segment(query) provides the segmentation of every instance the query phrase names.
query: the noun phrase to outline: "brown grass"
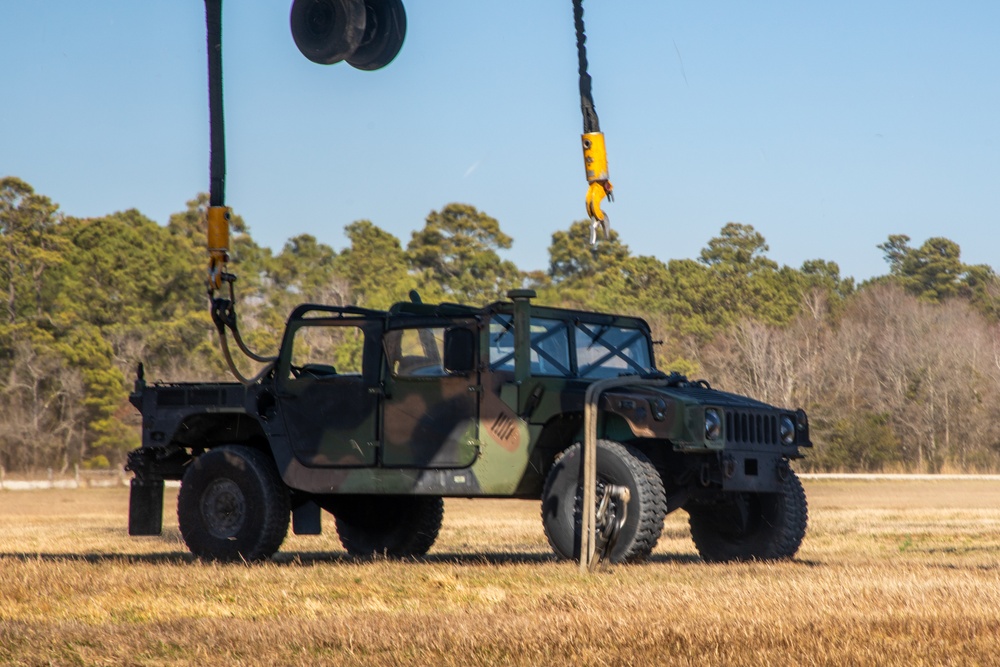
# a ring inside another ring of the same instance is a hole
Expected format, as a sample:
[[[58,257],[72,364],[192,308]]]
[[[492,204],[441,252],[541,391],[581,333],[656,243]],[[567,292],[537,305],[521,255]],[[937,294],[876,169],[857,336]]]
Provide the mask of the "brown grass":
[[[180,541],[169,497],[162,538],[128,538],[125,533],[127,489],[0,492],[0,663],[18,665],[319,665],[631,665],[996,664],[1000,619],[1000,483],[975,481],[901,482],[806,481],[811,513],[811,528],[797,561],[774,564],[705,565],[691,546],[683,511],[670,516],[652,562],[580,576],[573,564],[553,561],[541,530],[537,502],[448,500],[443,534],[428,558],[419,562],[354,562],[341,553],[330,520],[322,537],[290,537],[273,563],[225,566],[194,562]]]

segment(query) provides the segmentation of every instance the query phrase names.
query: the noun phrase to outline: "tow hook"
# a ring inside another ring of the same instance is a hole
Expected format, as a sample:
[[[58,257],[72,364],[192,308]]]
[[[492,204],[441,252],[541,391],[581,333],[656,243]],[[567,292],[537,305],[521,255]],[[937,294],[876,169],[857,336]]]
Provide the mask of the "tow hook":
[[[734,457],[727,455],[722,459],[722,468],[724,479],[732,479],[736,473],[737,463]]]
[[[710,464],[704,463],[701,467],[700,472],[699,481],[702,487],[707,488],[711,485],[711,469]]]
[[[776,471],[778,479],[783,483],[788,479],[791,471],[787,461],[785,460],[778,460],[776,467]]]

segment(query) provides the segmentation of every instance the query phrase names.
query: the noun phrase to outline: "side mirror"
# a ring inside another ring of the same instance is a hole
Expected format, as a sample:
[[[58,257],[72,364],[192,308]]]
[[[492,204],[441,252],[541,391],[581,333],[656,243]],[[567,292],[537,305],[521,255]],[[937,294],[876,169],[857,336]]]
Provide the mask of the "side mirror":
[[[450,373],[462,375],[473,372],[476,368],[475,339],[475,334],[471,329],[457,327],[446,329],[444,336],[444,368]]]

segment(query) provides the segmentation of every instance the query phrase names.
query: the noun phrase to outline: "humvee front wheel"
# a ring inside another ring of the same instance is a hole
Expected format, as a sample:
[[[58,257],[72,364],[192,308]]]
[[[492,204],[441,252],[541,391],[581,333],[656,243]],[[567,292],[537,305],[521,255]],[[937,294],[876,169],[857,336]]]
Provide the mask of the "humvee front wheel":
[[[597,477],[598,497],[607,485],[626,486],[631,495],[624,509],[617,506],[617,500],[612,501],[611,511],[618,513],[626,509],[625,521],[607,559],[614,563],[644,560],[648,557],[660,537],[666,512],[665,490],[659,474],[647,457],[638,449],[608,440],[598,440],[597,445]],[[565,450],[548,473],[542,495],[542,519],[547,538],[556,555],[565,559],[579,559],[582,493],[579,473],[582,462],[582,449],[579,443]]]
[[[290,496],[271,459],[260,451],[241,446],[225,446],[208,451],[195,459],[188,467],[183,477],[178,497],[178,521],[181,534],[192,553],[203,559],[227,562],[254,561],[270,558],[279,548],[287,533],[290,511]]]
[[[790,472],[779,493],[734,493],[722,504],[694,504],[687,507],[692,538],[703,559],[710,562],[787,559],[793,557],[804,538],[808,517],[807,503],[803,487],[794,472]]]
[[[334,512],[339,538],[346,551],[352,556],[367,557],[378,555],[394,558],[419,557],[425,555],[436,540],[442,523],[444,507],[442,498],[430,496],[357,496],[338,503]]]

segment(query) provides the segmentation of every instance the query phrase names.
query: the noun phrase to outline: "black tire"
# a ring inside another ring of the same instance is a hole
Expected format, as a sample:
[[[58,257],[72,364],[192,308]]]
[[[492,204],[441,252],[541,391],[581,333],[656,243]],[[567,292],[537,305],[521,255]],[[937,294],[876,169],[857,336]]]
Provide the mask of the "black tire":
[[[628,487],[630,494],[625,523],[608,558],[612,563],[644,561],[649,556],[661,535],[666,509],[665,491],[660,475],[646,456],[638,449],[607,440],[598,440],[597,445],[597,475],[599,488],[604,484],[614,484]],[[582,495],[579,472],[582,464],[582,446],[578,443],[566,450],[558,457],[547,476],[542,495],[542,521],[548,541],[556,555],[564,559],[578,559],[581,518],[580,506]]]
[[[365,0],[366,19],[364,35],[359,45],[345,60],[354,68],[366,71],[373,71],[386,66],[397,56],[403,45],[406,29],[406,14],[401,0]]]
[[[363,0],[294,0],[291,8],[290,19],[291,32],[296,45],[305,57],[318,64],[333,64],[341,61],[350,56],[362,42],[365,32],[366,11]]]
[[[277,551],[287,534],[290,512],[290,495],[270,457],[262,452],[243,446],[224,446],[209,451],[195,459],[188,467],[183,477],[178,497],[178,519],[180,531],[191,552],[202,559],[226,562],[255,561],[268,559]]]
[[[344,498],[336,504],[335,515],[337,531],[342,545],[349,554],[356,557],[370,557],[378,555],[393,558],[421,557],[426,554],[436,540],[443,520],[444,506],[442,498],[431,496],[356,496],[350,499]]]
[[[805,535],[808,519],[808,507],[803,487],[794,472],[790,472],[779,493],[746,493],[734,494],[724,503],[708,505],[699,503],[688,507],[691,535],[696,547],[706,562],[718,562],[790,559],[797,552]]]

